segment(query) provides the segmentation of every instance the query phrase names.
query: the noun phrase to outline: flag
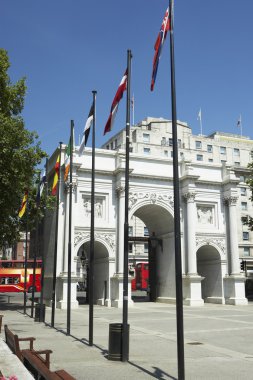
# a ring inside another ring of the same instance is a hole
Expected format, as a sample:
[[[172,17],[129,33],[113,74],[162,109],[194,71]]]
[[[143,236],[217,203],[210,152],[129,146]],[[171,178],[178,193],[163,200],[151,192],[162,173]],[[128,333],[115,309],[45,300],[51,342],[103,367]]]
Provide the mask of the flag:
[[[38,189],[36,197],[36,203],[37,207],[39,207],[42,194],[46,180],[46,175],[45,170],[40,180],[38,187]]]
[[[155,52],[153,60],[153,66],[151,82],[151,91],[153,91],[155,83],[158,67],[159,62],[161,54],[164,41],[165,40],[167,35],[167,31],[170,30],[170,17],[169,6],[166,10],[158,36],[156,41],[154,47]]]
[[[241,119],[241,114],[237,122],[237,127],[240,128],[241,128],[241,124],[242,120]]]
[[[18,215],[21,219],[24,214],[26,210],[27,204],[28,195],[28,191],[26,189],[24,196],[22,200],[22,203],[20,207]]]
[[[56,161],[55,168],[55,173],[53,183],[52,190],[52,194],[54,197],[57,193],[57,186],[59,178],[60,161],[60,154],[59,154]]]
[[[114,121],[118,108],[119,103],[123,96],[123,94],[127,87],[127,82],[128,70],[126,70],[124,75],[121,81],[115,96],[112,103],[111,108],[110,114],[105,127],[104,130],[104,135],[108,132],[110,132],[112,128]]]
[[[65,166],[64,181],[66,182],[68,178],[68,175],[70,167],[70,163],[71,147],[71,139],[70,137],[69,143],[67,147],[65,159]]]
[[[79,154],[80,156],[83,152],[85,146],[86,146],[90,131],[91,126],[94,118],[94,103],[93,103],[90,109],[90,110],[84,129],[82,139],[79,150]]]

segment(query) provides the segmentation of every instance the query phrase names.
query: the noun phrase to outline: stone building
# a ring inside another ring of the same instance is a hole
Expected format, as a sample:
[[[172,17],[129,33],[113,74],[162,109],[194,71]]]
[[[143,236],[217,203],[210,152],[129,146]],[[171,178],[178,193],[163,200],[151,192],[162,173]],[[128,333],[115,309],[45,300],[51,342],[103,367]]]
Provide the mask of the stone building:
[[[185,123],[178,121],[179,172],[181,206],[181,230],[183,289],[183,296],[185,305],[202,305],[206,302],[229,304],[247,304],[244,287],[245,275],[240,269],[240,258],[246,259],[249,272],[253,257],[252,234],[242,222],[242,218],[252,214],[252,205],[249,200],[250,194],[246,181],[253,141],[242,136],[216,132],[208,136],[193,135],[190,127]],[[159,118],[147,118],[131,128],[131,141],[129,191],[129,206],[130,234],[153,235],[163,243],[157,246],[152,263],[156,278],[152,286],[158,302],[175,302],[175,254],[174,249],[172,132],[171,121]],[[122,307],[123,271],[123,248],[125,165],[125,130],[116,134],[100,149],[96,149],[95,198],[95,248],[94,301],[99,304],[118,307]],[[73,182],[74,188],[72,210],[72,307],[77,307],[76,294],[76,283],[84,275],[83,264],[89,258],[90,232],[91,149],[87,148],[81,157],[76,149],[73,156]],[[60,182],[60,195],[57,273],[57,306],[65,309],[67,298],[67,271],[69,203],[68,185]],[[45,296],[49,305],[51,297],[51,285],[54,243],[55,215],[48,215],[45,226],[46,285]],[[147,258],[145,251],[147,248],[142,243],[137,256],[135,251],[130,253],[130,262]],[[49,174],[52,178],[57,154],[56,151],[49,160]],[[64,162],[64,152],[62,152],[62,162]],[[63,173],[64,163],[60,169]],[[129,293],[131,288],[129,278]]]

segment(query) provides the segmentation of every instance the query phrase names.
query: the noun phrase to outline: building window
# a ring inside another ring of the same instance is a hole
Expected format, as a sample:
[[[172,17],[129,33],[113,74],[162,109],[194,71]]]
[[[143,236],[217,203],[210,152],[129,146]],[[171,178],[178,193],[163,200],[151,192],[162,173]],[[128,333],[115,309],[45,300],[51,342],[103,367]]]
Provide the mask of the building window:
[[[201,149],[202,147],[202,142],[200,141],[195,141],[195,148],[197,149]]]
[[[144,243],[144,253],[146,253],[147,255],[148,251],[148,243]]]
[[[198,153],[197,157],[197,161],[203,161],[203,155],[199,155]]]
[[[208,161],[209,162],[213,162],[213,159],[209,158]]]
[[[116,138],[115,141],[115,149],[117,149],[117,144],[118,146],[117,140]]]
[[[143,133],[143,142],[148,143],[150,142],[150,134],[144,133]]]
[[[225,156],[226,152],[226,147],[222,146],[220,148],[220,154],[224,154]]]
[[[250,248],[248,247],[243,247],[243,256],[250,256]]]
[[[240,182],[246,183],[245,182],[245,176],[244,175],[240,175]]]
[[[178,139],[178,147],[181,148],[182,142],[181,144],[181,139]]]
[[[171,156],[173,159],[173,151],[171,151]]]
[[[234,148],[234,156],[240,156],[240,150],[238,148]]]
[[[241,197],[242,196],[246,196],[246,188],[245,187],[241,187],[240,190]]]
[[[144,236],[147,237],[149,236],[149,231],[147,227],[145,225],[144,228]]]
[[[240,166],[240,162],[237,161],[235,162],[234,163],[235,166]]]
[[[166,137],[162,137],[161,144],[163,146],[167,145],[166,144]]]
[[[243,240],[249,240],[249,232],[245,232],[244,230],[243,235]]]
[[[207,145],[207,151],[208,153],[212,153],[213,151],[213,146],[211,145]]]
[[[128,246],[129,253],[133,253],[133,243],[129,243]]]
[[[226,160],[221,160],[221,163],[226,163]]]
[[[113,140],[110,144],[111,148],[112,151],[113,149]]]
[[[131,146],[129,149],[130,154],[131,153],[133,152],[133,148]],[[120,146],[119,147],[120,149]]]
[[[106,149],[109,150],[110,148],[109,144],[108,146],[107,144]]]
[[[173,144],[173,139],[171,138],[169,138],[169,146],[172,146]]]
[[[128,234],[129,236],[133,236],[133,226],[129,226],[128,229]]]
[[[168,157],[168,151],[166,149],[164,152],[164,156]]]
[[[149,155],[150,153],[150,148],[144,148],[143,150],[144,154]]]
[[[247,210],[247,202],[241,202],[241,210],[245,210],[243,211]]]

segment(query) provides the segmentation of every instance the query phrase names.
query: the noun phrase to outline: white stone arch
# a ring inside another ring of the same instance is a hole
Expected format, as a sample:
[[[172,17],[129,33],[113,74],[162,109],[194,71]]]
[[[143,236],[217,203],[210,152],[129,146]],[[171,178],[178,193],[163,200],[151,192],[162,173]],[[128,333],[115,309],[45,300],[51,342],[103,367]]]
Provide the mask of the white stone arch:
[[[94,236],[95,240],[95,242],[98,242],[105,246],[106,249],[108,253],[108,258],[111,258],[110,259],[115,257],[115,233],[101,233],[95,232]],[[74,252],[75,256],[76,256],[79,250],[82,245],[89,242],[90,240],[90,232],[84,231],[75,234],[74,245]]]
[[[131,218],[139,208],[150,205],[154,204],[163,208],[168,211],[170,215],[174,218],[173,200],[172,196],[168,195],[153,193],[141,192],[137,193],[131,193],[129,194],[133,194],[132,200],[130,197],[129,200],[129,218]],[[166,203],[166,199],[167,197],[167,201]]]
[[[225,252],[225,239],[221,238],[222,239],[212,238],[198,238],[197,236],[196,241],[196,253],[202,247],[207,246],[211,246],[215,248],[219,254],[220,256],[220,260],[224,260]]]

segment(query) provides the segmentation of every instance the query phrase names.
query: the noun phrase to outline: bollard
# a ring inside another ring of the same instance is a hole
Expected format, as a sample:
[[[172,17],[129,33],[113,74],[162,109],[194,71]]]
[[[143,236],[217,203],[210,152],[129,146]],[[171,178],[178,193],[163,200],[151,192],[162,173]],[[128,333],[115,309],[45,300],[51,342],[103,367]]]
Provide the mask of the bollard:
[[[118,361],[122,360],[122,340],[123,324],[121,323],[113,323],[109,324],[109,340],[108,359],[111,360]],[[129,352],[129,323],[127,326],[127,344],[126,342],[127,349],[128,354]],[[129,357],[127,357],[128,361]]]

